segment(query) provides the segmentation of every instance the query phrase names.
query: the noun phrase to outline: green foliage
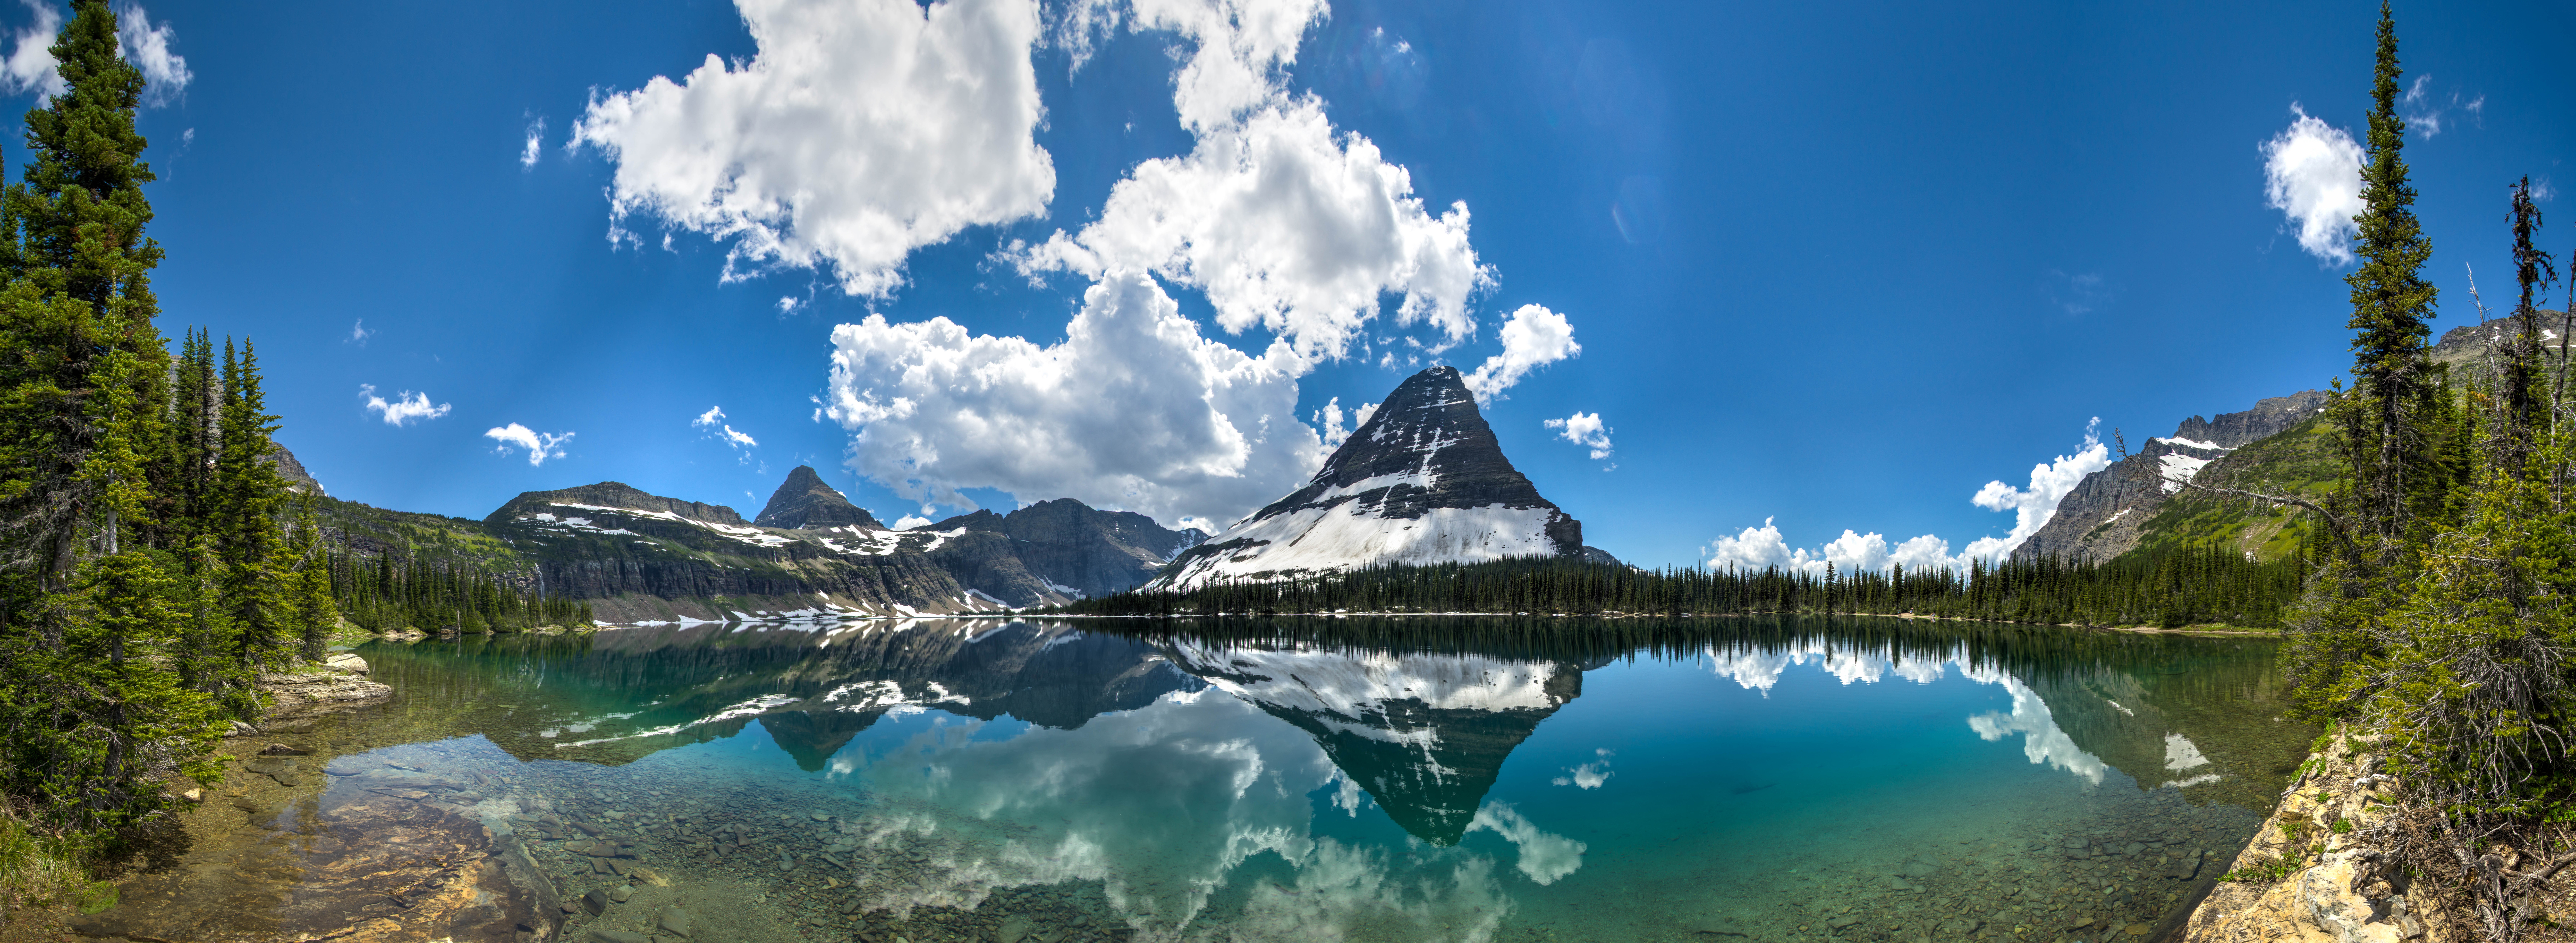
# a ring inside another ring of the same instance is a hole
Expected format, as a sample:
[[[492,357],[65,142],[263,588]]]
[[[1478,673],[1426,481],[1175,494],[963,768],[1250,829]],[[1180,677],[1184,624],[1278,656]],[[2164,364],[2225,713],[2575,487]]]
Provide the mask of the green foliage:
[[[89,881],[80,860],[85,852],[80,843],[34,829],[16,813],[0,807],[0,920],[25,909],[42,908],[78,895],[97,885]]]
[[[119,53],[117,17],[103,0],[80,0],[51,51],[66,87],[25,116],[28,161],[21,182],[0,189],[0,804],[12,811],[0,825],[0,896],[16,902],[70,897],[87,910],[113,905],[114,885],[83,885],[76,859],[116,848],[133,830],[167,814],[175,782],[216,778],[211,751],[228,718],[256,715],[255,671],[288,656],[272,638],[288,610],[320,615],[311,586],[296,596],[290,548],[277,538],[280,484],[272,466],[274,417],[264,415],[257,362],[248,345],[216,366],[210,334],[189,331],[174,361],[158,329],[150,276],[163,251],[144,233],[154,214],[140,187],[154,179],[133,121],[145,80]]]
[[[2267,884],[2283,880],[2299,869],[2299,860],[2270,854],[2258,854],[2249,867],[2234,869],[2223,874],[2217,879],[2224,882]]]
[[[511,573],[495,573],[454,561],[343,556],[325,560],[319,580],[350,621],[377,633],[405,628],[446,629],[469,633],[518,631],[537,627],[587,625],[592,621],[587,603],[548,595],[534,586],[521,586]]]
[[[2298,561],[2256,563],[2231,550],[2203,549],[2154,558],[2124,558],[2107,564],[2069,563],[2051,559],[1973,565],[1968,575],[1938,570],[1811,574],[1769,568],[1761,571],[1655,570],[1558,558],[1529,558],[1474,564],[1373,567],[1302,580],[1218,584],[1184,592],[1139,591],[1074,602],[1063,611],[1101,615],[1323,612],[1652,613],[1872,613],[2051,624],[2178,626],[2221,622],[2258,627],[2278,625],[2280,610],[2300,592]]]

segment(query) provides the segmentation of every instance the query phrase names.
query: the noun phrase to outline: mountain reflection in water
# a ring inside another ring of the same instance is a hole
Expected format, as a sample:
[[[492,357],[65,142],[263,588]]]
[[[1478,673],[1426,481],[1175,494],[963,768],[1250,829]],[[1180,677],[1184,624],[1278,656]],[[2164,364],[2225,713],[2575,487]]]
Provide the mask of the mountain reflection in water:
[[[782,919],[738,929],[744,941],[997,935],[1009,915],[1065,927],[1058,937],[1484,939],[1521,925],[1607,939],[1711,932],[1788,937],[1827,908],[1905,940],[1970,923],[1995,936],[2031,914],[2086,915],[2098,930],[2152,920],[2189,896],[2200,855],[2234,853],[2313,733],[2279,720],[2270,647],[2262,642],[1929,624],[1889,619],[1514,620],[1413,618],[1198,621],[928,620],[788,628],[705,625],[560,638],[497,637],[362,649],[399,697],[317,737],[348,785],[378,765],[492,781],[482,813],[570,894],[625,879],[581,856],[588,838],[512,810],[625,823],[629,854],[680,888],[730,886]],[[1993,905],[1979,884],[2065,890],[2065,899]]]

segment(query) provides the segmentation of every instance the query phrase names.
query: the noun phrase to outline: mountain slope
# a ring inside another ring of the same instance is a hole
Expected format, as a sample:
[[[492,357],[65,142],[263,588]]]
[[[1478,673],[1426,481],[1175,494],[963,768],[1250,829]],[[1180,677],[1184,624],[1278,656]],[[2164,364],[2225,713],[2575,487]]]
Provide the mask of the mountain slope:
[[[801,465],[792,471],[754,521],[757,526],[790,529],[824,529],[847,526],[871,529],[885,529],[883,525],[869,512],[852,504],[844,495],[828,486],[810,466]]]
[[[1150,580],[1173,556],[1204,538],[1199,531],[1165,529],[1143,514],[1097,510],[1070,498],[1041,502],[1000,516],[987,509],[933,523],[932,530],[964,529],[1005,535],[1017,543],[1012,552],[1024,568],[1056,591],[1095,597],[1125,591]]]
[[[1212,581],[1284,579],[1377,563],[1417,564],[1479,561],[1531,555],[1577,555],[1583,552],[1581,524],[1545,498],[1508,462],[1455,367],[1439,366],[1419,372],[1393,391],[1370,419],[1333,453],[1310,483],[1179,556],[1149,587],[1186,590]]]
[[[625,624],[702,620],[742,620],[978,613],[1056,604],[1129,589],[1151,577],[1173,554],[1197,541],[1198,532],[1164,529],[1142,514],[1095,510],[1069,498],[1048,501],[1004,515],[983,511],[908,531],[894,531],[832,489],[808,466],[791,472],[755,522],[730,507],[659,496],[616,481],[520,494],[480,521],[387,510],[316,495],[313,500],[328,539],[344,555],[419,560],[439,569],[488,573],[513,590],[589,602],[600,621]]]
[[[2013,552],[2016,559],[2058,558],[2108,560],[2137,546],[2142,528],[2183,487],[2177,482],[2186,481],[2240,449],[2269,438],[2312,418],[2324,405],[2326,393],[2313,390],[2258,401],[2252,409],[2205,419],[2196,415],[2182,422],[2173,436],[2149,439],[2134,453],[2105,469],[2090,474],[2062,499],[2050,520]]]

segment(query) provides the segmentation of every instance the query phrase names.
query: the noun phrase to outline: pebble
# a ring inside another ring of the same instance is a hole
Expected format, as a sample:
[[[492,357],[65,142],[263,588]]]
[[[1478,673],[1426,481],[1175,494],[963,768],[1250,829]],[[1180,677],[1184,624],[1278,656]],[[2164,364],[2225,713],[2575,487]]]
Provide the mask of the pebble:
[[[691,936],[690,916],[684,909],[677,907],[665,908],[657,926],[661,933],[683,938]]]
[[[582,905],[591,915],[596,916],[605,912],[611,902],[609,895],[604,889],[593,889],[583,895],[581,899]]]
[[[631,885],[622,885],[611,890],[608,895],[613,903],[626,903],[635,892]]]
[[[589,939],[598,943],[649,943],[649,937],[645,934],[628,931],[594,929],[589,932]]]

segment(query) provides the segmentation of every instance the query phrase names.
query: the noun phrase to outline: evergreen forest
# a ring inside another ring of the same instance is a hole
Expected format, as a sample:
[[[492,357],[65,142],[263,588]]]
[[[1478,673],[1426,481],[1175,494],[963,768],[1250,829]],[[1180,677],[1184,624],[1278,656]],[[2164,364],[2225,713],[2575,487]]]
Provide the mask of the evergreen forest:
[[[2108,562],[2039,560],[1974,561],[1966,574],[1943,568],[1811,572],[1774,568],[1752,571],[1687,568],[1646,570],[1619,564],[1556,558],[1521,558],[1486,563],[1371,567],[1296,580],[1221,583],[1186,591],[1145,590],[1078,601],[1061,610],[1071,614],[1136,616],[1253,615],[1301,613],[1492,613],[1526,615],[1603,615],[1883,614],[2057,625],[2177,627],[2218,623],[2251,628],[2278,628],[2303,589],[2306,555],[2259,563],[2225,547],[2203,546],[2150,555],[2129,554]]]
[[[217,779],[216,741],[234,722],[260,713],[259,677],[320,659],[338,617],[322,534],[278,472],[255,346],[191,327],[165,336],[150,279],[163,250],[146,232],[154,216],[141,188],[155,178],[133,120],[146,80],[118,51],[118,17],[103,0],[82,0],[52,48],[65,89],[26,114],[22,174],[0,190],[0,561],[0,858],[0,899],[56,891],[107,892],[108,884],[81,885],[81,866],[168,825],[177,790]]]

